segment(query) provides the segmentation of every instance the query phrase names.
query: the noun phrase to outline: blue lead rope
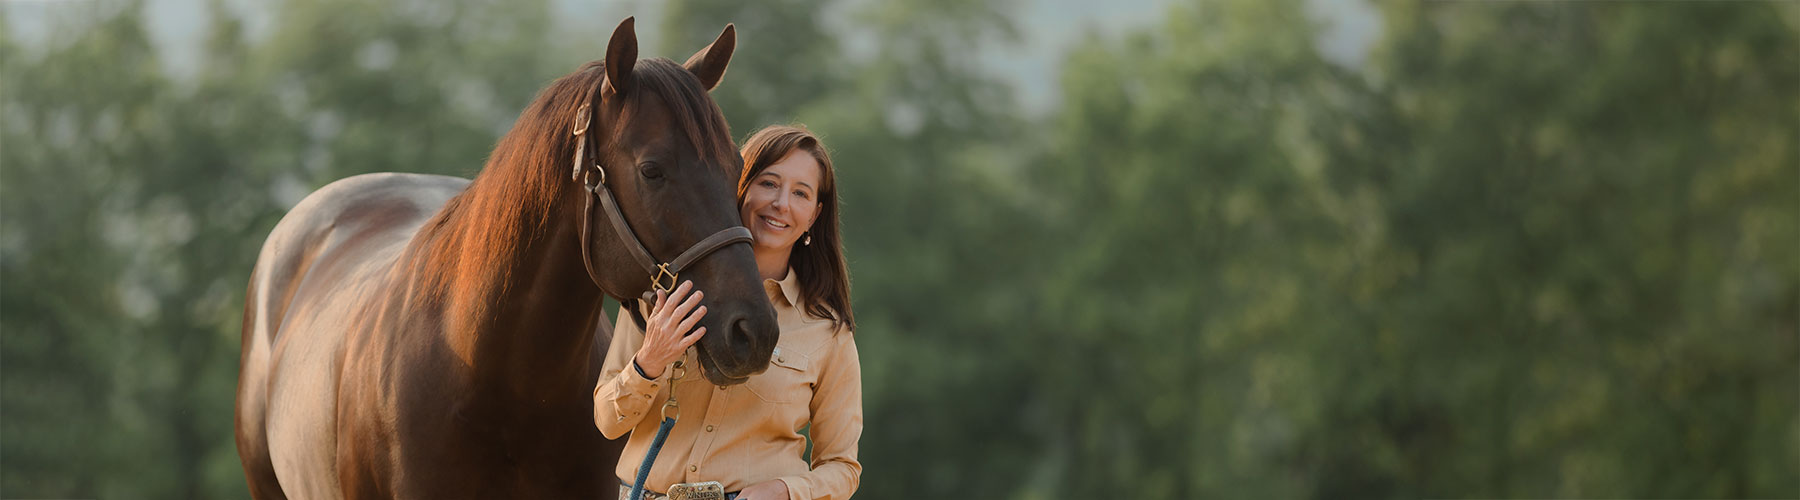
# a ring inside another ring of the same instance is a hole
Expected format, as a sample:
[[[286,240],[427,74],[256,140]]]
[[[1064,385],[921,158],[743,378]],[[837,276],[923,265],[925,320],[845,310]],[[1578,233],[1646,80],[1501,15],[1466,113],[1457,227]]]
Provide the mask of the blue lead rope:
[[[669,433],[676,421],[674,418],[665,417],[661,423],[648,451],[638,471],[636,479],[629,496],[629,500],[641,500],[647,478],[655,459],[664,443]]]

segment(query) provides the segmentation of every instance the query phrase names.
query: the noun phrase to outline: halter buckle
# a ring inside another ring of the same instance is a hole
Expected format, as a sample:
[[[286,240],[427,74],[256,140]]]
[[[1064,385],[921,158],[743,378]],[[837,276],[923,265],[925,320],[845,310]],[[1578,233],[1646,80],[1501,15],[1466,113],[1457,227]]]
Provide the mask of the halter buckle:
[[[679,274],[668,269],[669,263],[664,263],[657,266],[657,273],[652,276],[652,283],[653,291],[658,291],[671,292],[679,283]],[[669,284],[664,286],[661,279],[666,275],[669,279]]]
[[[588,105],[583,105],[578,111],[576,118],[576,122],[572,133],[576,136],[581,136],[587,131],[590,121],[590,109]]]
[[[589,129],[591,115],[589,106],[583,105],[578,111],[572,133],[577,139],[576,148],[572,162],[571,180],[582,181],[582,175],[584,163],[584,157],[587,152],[585,132]],[[601,183],[604,183],[604,171],[602,171]],[[599,170],[597,164],[595,169]],[[591,185],[587,187],[592,189]]]

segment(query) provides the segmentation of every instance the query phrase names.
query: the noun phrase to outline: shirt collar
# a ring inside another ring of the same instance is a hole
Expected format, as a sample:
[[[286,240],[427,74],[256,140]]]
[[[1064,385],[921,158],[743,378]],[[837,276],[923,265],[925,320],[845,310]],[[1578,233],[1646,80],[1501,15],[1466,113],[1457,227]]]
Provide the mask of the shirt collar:
[[[778,285],[782,295],[787,301],[790,306],[798,306],[800,292],[796,274],[790,266],[784,278],[780,280],[764,280],[767,282],[774,282]]]

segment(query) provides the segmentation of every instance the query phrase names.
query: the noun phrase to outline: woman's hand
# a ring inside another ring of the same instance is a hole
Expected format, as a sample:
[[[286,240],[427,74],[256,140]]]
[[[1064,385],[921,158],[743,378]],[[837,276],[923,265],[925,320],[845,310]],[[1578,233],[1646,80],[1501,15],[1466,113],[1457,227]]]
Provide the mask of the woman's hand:
[[[785,483],[777,478],[752,485],[741,490],[737,496],[737,500],[788,500],[789,492]]]
[[[705,326],[688,333],[706,313],[706,307],[699,304],[703,294],[699,290],[687,295],[693,287],[691,281],[684,281],[672,292],[658,291],[656,301],[646,321],[646,337],[635,358],[639,369],[651,379],[659,378],[668,366],[683,355],[685,351],[705,334]]]

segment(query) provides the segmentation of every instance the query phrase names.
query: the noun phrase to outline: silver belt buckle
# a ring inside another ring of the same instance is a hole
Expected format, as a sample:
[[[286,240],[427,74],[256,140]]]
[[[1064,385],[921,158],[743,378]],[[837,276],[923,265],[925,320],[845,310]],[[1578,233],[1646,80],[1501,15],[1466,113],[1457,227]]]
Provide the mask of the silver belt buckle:
[[[724,500],[725,496],[721,483],[716,481],[705,481],[707,482],[684,483],[672,485],[667,493],[667,497],[671,500]]]

